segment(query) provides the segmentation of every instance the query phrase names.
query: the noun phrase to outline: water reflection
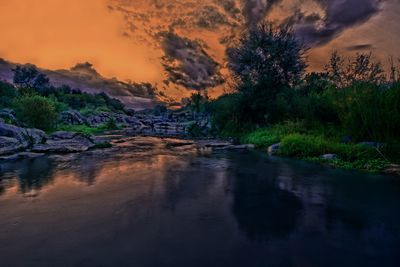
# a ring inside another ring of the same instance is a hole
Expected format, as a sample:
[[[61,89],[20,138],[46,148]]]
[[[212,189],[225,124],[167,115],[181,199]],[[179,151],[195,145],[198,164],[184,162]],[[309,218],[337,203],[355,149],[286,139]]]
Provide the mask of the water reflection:
[[[43,187],[50,183],[54,178],[53,173],[54,167],[54,163],[51,159],[43,157],[33,159],[29,159],[18,161],[3,162],[0,166],[0,175],[5,179],[16,179],[18,185],[19,191],[23,194],[40,191]],[[4,186],[0,179],[0,184],[3,189],[4,194]]]
[[[143,139],[129,141],[116,150],[95,151],[71,156],[45,157],[29,161],[1,163],[0,198],[0,249],[6,256],[1,262],[7,266],[19,265],[46,266],[78,266],[86,264],[96,266],[346,266],[398,266],[400,241],[400,216],[398,209],[400,202],[400,183],[398,179],[330,169],[303,162],[269,157],[257,152],[211,152],[198,151],[192,147],[170,148],[161,139]],[[34,198],[20,198],[30,192]]]

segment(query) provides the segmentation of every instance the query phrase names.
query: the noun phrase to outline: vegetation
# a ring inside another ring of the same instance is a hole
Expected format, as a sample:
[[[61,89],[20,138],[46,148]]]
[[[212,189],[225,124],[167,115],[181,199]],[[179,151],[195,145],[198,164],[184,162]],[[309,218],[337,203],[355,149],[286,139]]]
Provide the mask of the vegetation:
[[[279,154],[283,156],[298,157],[323,163],[327,162],[338,167],[361,169],[371,171],[379,171],[390,163],[400,162],[400,91],[399,70],[392,61],[390,75],[386,77],[381,63],[374,60],[372,54],[357,54],[352,58],[346,59],[336,52],[332,54],[331,59],[323,72],[303,74],[306,66],[303,55],[305,51],[295,38],[289,28],[278,29],[266,24],[262,24],[243,36],[235,47],[228,52],[229,66],[236,82],[234,93],[224,95],[215,100],[202,104],[208,107],[212,114],[215,129],[220,136],[239,137],[242,142],[255,144],[259,148],[265,148],[280,142]],[[358,145],[366,141],[374,141],[380,147]],[[320,157],[325,154],[337,154],[337,159],[324,159]]]
[[[96,127],[92,127],[87,125],[58,125],[57,130],[64,131],[75,132],[83,134],[87,136],[99,134],[103,133],[105,131],[118,129],[118,127],[115,122],[114,120],[109,120],[109,121]]]
[[[18,119],[29,127],[37,128],[48,131],[54,129],[58,117],[57,108],[56,110],[57,105],[55,101],[38,95],[24,95],[15,99],[13,105]]]
[[[124,106],[119,100],[111,98],[104,93],[95,94],[91,94],[83,92],[78,89],[73,89],[65,85],[58,87],[51,86],[48,77],[42,73],[33,65],[26,66],[18,66],[13,70],[14,74],[13,82],[15,86],[6,82],[0,82],[0,108],[10,108],[15,110],[18,121],[29,127],[35,127],[46,131],[59,130],[75,131],[87,134],[98,133],[105,130],[118,129],[116,123],[112,120],[99,127],[90,127],[86,125],[70,126],[62,125],[58,125],[58,121],[59,113],[65,110],[72,109],[78,110],[85,115],[95,115],[101,112],[111,112],[124,113]]]

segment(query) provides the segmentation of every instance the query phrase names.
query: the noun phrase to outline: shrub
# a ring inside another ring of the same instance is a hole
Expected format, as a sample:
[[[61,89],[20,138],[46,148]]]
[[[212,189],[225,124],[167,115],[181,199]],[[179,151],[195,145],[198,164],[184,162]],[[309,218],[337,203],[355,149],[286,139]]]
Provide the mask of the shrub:
[[[117,125],[115,120],[112,118],[108,120],[102,127],[103,129],[108,130],[116,130],[118,129],[118,125]]]
[[[29,127],[33,127],[48,131],[54,128],[58,115],[56,108],[57,103],[50,99],[37,95],[24,95],[14,101],[14,105],[16,114],[18,119]]]
[[[354,138],[359,139],[379,141],[385,142],[398,139],[400,135],[400,83],[389,86],[381,86],[370,83],[356,83],[349,87],[343,89],[336,92],[336,100],[335,104],[339,112],[340,119],[343,126],[347,129]]]
[[[242,138],[242,143],[246,143],[253,144],[258,148],[265,148],[270,146],[278,142],[279,142],[280,138],[278,134],[274,131],[270,129],[260,129],[247,135]]]
[[[244,131],[244,129],[248,130],[246,126],[243,122],[239,121],[237,114],[239,112],[238,108],[238,104],[239,94],[226,94],[211,102],[210,104],[210,108],[212,115],[212,123],[215,131],[220,135],[225,136],[229,136],[236,135]]]
[[[5,82],[0,81],[0,107],[2,108],[6,108],[11,106],[14,99],[18,96],[18,92],[13,85],[10,84]]]

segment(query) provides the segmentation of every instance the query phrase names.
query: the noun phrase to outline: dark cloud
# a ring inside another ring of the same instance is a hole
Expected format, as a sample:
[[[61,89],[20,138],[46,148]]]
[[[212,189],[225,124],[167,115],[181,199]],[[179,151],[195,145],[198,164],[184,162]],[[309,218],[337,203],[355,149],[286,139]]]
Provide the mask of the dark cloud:
[[[367,50],[371,50],[375,47],[371,44],[357,44],[359,45],[354,45],[346,47],[345,49],[348,51],[354,51]]]
[[[243,12],[248,24],[251,26],[256,24],[263,20],[274,5],[278,4],[282,0],[242,0],[244,1],[243,8]]]
[[[381,9],[381,5],[384,0],[313,0],[316,2],[323,8],[325,15],[321,19],[312,21],[301,18],[295,25],[296,34],[305,44],[312,46],[325,44],[334,38],[339,34],[346,29],[362,23],[370,19],[374,15],[378,13]]]
[[[216,61],[211,58],[203,48],[200,42],[191,40],[180,36],[172,32],[165,32],[160,34],[162,42],[162,48],[165,55],[162,60],[162,63],[167,73],[167,82],[172,82],[190,89],[200,90],[219,85],[223,83],[224,81],[220,72],[220,66]]]

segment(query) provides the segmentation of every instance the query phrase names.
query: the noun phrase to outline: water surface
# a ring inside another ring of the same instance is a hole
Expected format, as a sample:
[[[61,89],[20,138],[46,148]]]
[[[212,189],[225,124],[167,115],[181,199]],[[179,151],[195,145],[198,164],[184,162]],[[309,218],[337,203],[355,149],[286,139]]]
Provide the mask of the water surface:
[[[25,161],[0,163],[0,266],[250,266],[400,266],[400,178],[331,169],[322,166],[289,159],[272,158],[258,152],[215,152],[199,150],[192,146],[174,147],[166,145],[165,140],[150,138],[135,138],[119,144],[119,148],[90,152],[78,155],[44,157]]]

